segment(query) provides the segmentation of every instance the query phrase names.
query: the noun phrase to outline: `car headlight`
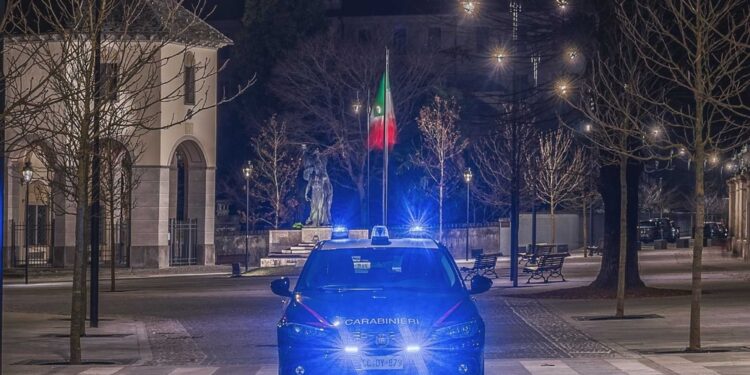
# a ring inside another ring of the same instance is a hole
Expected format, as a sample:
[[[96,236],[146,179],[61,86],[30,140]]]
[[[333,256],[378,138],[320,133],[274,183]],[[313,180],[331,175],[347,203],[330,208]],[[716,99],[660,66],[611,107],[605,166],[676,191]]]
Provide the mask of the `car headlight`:
[[[293,337],[298,338],[315,338],[326,337],[329,335],[329,331],[323,328],[303,324],[293,323],[286,323],[281,326]]]
[[[463,323],[457,324],[439,328],[433,331],[433,337],[436,339],[458,339],[472,337],[476,335],[479,331],[479,324],[476,320]]]

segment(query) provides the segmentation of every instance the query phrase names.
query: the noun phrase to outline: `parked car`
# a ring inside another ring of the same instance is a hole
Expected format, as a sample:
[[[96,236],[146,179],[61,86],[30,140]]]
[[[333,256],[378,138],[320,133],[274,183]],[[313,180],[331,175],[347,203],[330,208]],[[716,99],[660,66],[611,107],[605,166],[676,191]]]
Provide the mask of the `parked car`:
[[[717,222],[704,222],[704,239],[720,240],[724,240],[728,238],[728,229],[723,223]]]
[[[675,242],[680,236],[680,230],[671,219],[665,218],[652,218],[654,219],[645,220],[640,222],[638,228],[640,240],[643,242],[652,242],[655,240],[663,239],[669,242]]]

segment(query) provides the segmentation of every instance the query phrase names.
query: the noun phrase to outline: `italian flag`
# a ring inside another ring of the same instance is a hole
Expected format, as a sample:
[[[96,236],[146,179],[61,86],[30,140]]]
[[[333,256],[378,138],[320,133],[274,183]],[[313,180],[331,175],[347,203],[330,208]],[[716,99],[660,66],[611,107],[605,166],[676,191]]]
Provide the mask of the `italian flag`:
[[[384,125],[387,129],[387,140],[388,148],[391,150],[396,142],[396,122],[393,102],[390,89],[388,71],[386,70],[382,77],[376,97],[371,110],[369,129],[368,147],[372,150],[384,150]]]

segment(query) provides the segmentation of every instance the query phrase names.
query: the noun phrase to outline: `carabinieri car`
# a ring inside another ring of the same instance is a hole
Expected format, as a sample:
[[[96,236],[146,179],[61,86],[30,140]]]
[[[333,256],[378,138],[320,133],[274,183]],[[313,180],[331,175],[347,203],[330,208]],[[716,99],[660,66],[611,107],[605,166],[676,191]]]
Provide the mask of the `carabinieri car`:
[[[271,282],[272,292],[288,299],[277,329],[279,361],[279,374],[287,375],[348,374],[484,374],[484,359],[485,325],[470,295],[485,292],[491,287],[493,281],[481,276],[474,277],[468,290],[465,286],[454,260],[447,249],[433,240],[422,238],[390,239],[386,227],[374,227],[371,239],[334,239],[318,243],[311,253],[293,290],[287,277]]]

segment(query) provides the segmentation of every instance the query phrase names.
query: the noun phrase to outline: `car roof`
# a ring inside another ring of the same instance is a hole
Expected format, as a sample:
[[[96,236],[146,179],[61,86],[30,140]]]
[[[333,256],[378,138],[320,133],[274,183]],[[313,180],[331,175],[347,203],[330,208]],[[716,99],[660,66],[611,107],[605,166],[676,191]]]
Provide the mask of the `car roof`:
[[[381,248],[385,249],[390,248],[416,248],[437,250],[439,247],[435,240],[423,238],[401,238],[399,239],[390,239],[389,244],[373,244],[370,239],[336,239],[323,241],[317,249],[320,250],[333,250],[354,249],[377,248]]]

